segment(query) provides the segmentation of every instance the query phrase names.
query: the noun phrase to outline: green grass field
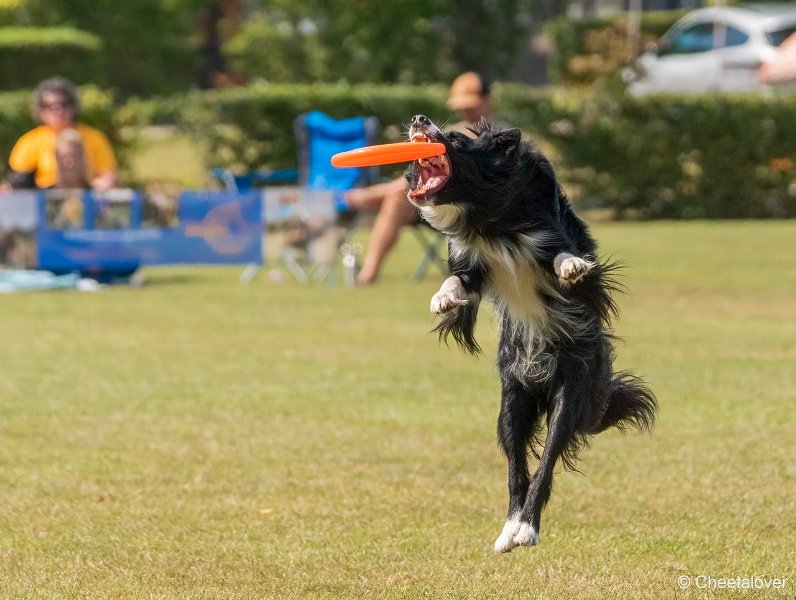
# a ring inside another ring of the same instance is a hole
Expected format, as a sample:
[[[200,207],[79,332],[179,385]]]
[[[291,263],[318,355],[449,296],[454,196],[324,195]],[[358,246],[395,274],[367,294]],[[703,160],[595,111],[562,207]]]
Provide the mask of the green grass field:
[[[751,598],[796,598],[796,222],[604,224],[593,227],[604,251],[625,261],[618,368],[635,368],[658,394],[661,410],[653,435],[604,433],[584,452],[580,474],[559,470],[552,500],[542,518],[542,546],[497,556],[490,549],[501,529],[507,502],[505,464],[494,439],[499,396],[494,357],[497,327],[488,306],[482,308],[478,336],[487,355],[468,358],[427,333],[434,323],[427,306],[441,279],[410,282],[407,277],[419,256],[414,240],[406,235],[379,285],[358,289],[270,282],[264,273],[249,285],[238,284],[239,268],[148,268],[144,287],[2,296],[0,378],[0,598]],[[697,576],[789,578],[784,590],[712,590],[695,588]],[[695,585],[682,591],[676,581],[687,574]]]

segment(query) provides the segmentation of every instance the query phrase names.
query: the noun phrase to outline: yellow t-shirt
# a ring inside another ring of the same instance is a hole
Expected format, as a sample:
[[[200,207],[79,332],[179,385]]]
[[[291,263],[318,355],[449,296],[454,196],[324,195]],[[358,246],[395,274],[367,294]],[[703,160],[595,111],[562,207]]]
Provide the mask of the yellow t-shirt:
[[[9,167],[15,171],[23,173],[35,173],[35,185],[40,188],[48,188],[58,183],[58,170],[55,152],[57,133],[51,128],[41,125],[22,136],[15,145],[9,157]],[[77,124],[73,127],[79,132],[85,151],[91,179],[115,169],[116,165],[114,154],[108,139],[101,131],[87,125]]]

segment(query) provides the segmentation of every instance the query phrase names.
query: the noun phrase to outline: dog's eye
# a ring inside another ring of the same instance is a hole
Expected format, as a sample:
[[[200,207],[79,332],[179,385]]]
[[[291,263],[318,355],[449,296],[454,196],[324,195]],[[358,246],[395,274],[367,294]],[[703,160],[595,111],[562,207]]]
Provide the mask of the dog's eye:
[[[452,132],[448,134],[448,138],[452,145],[457,148],[461,148],[465,146],[471,140],[467,136],[459,132]]]

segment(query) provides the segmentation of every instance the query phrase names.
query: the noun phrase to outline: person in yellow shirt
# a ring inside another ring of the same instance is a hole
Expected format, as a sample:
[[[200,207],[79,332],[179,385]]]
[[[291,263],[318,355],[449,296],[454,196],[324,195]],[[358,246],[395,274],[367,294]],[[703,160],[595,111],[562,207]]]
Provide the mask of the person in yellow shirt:
[[[110,142],[102,132],[92,127],[76,122],[80,107],[76,89],[70,81],[61,77],[53,77],[40,82],[33,95],[32,110],[42,124],[20,137],[9,156],[9,169],[6,179],[12,188],[17,188],[88,187],[98,190],[106,190],[116,186],[116,161]]]

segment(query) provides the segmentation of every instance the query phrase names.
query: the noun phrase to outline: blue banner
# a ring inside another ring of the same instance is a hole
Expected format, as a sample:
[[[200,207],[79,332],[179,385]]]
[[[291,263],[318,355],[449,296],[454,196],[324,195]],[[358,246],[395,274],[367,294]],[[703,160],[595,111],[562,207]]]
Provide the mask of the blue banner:
[[[143,265],[184,264],[226,264],[263,263],[261,194],[256,192],[245,194],[229,191],[183,191],[173,203],[163,198],[150,198],[135,190],[113,190],[103,193],[63,190],[48,190],[35,194],[15,193],[7,197],[8,201],[0,204],[0,213],[8,213],[8,228],[13,221],[16,234],[22,222],[30,229],[36,250],[36,267],[58,273],[76,271],[86,274],[109,273],[121,276],[131,273]],[[31,212],[29,202],[36,206],[36,223],[28,223]],[[5,225],[0,217],[0,229]]]

